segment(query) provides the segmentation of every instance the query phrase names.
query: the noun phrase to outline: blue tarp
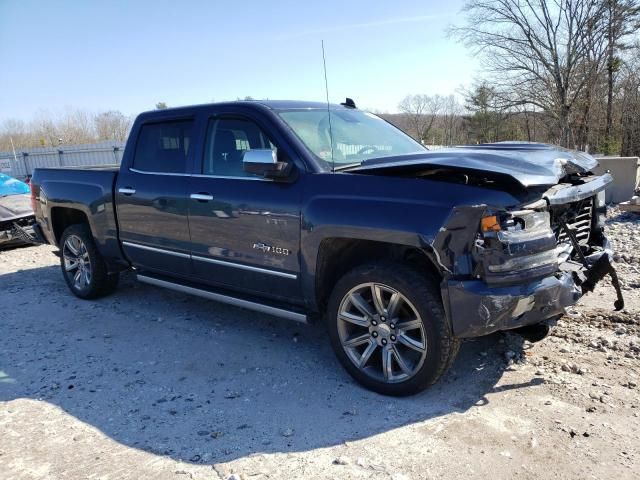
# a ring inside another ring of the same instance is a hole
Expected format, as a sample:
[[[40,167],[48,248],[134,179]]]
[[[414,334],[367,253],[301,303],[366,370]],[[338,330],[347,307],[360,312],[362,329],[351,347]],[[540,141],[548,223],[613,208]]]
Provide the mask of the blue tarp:
[[[16,179],[5,174],[0,173],[0,196],[12,195],[19,194],[26,194],[30,193],[30,189],[28,185]]]

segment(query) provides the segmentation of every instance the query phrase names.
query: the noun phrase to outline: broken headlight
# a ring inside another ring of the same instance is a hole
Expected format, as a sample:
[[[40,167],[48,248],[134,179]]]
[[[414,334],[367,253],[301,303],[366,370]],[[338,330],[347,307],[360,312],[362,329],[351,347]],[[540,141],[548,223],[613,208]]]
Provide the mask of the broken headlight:
[[[534,254],[517,257],[509,258],[500,264],[488,265],[488,270],[493,273],[533,269],[541,266],[553,264],[557,266],[557,254],[556,249]]]
[[[556,238],[551,228],[550,215],[545,211],[521,210],[495,214],[484,217],[481,221],[480,229],[482,238],[478,244],[480,248],[486,278],[508,275],[512,278],[519,272],[535,270],[540,273],[549,274],[558,268],[558,256]]]

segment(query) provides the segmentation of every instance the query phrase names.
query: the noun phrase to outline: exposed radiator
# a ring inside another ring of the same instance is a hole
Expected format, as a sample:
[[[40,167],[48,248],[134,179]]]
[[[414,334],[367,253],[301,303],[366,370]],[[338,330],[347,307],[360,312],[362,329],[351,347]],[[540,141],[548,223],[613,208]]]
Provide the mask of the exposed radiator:
[[[562,220],[573,230],[580,245],[586,245],[590,238],[592,225],[593,209],[593,198],[583,200],[566,205],[552,213],[552,227],[556,236],[558,243],[570,243],[568,235],[559,225]]]

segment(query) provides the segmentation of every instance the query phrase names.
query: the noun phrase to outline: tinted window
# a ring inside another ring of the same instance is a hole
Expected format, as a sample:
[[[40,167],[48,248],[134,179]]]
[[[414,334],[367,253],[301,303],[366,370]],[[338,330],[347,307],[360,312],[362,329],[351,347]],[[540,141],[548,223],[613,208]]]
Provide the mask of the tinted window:
[[[251,149],[270,149],[275,151],[277,149],[256,123],[247,119],[231,118],[213,120],[209,123],[203,170],[204,174],[220,176],[249,177],[254,175],[244,172],[242,162],[244,152]]]
[[[142,171],[176,173],[185,173],[187,169],[187,162],[191,145],[191,140],[193,121],[176,121],[174,122],[159,123],[143,125],[139,135],[134,156],[133,167]]]

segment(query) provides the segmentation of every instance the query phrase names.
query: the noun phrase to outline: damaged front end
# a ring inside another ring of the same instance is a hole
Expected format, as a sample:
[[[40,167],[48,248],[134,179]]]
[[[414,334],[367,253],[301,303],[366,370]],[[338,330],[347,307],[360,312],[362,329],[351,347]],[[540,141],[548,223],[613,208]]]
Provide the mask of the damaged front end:
[[[498,331],[530,326],[561,316],[567,307],[576,303],[582,295],[593,290],[596,284],[606,275],[610,275],[617,294],[615,309],[623,309],[624,303],[616,274],[613,268],[611,251],[603,230],[605,213],[604,190],[613,179],[608,173],[602,176],[578,175],[567,177],[565,181],[543,192],[539,199],[508,211],[482,205],[456,208],[448,223],[440,232],[433,244],[442,266],[450,273],[443,283],[443,298],[456,337],[475,337]]]

